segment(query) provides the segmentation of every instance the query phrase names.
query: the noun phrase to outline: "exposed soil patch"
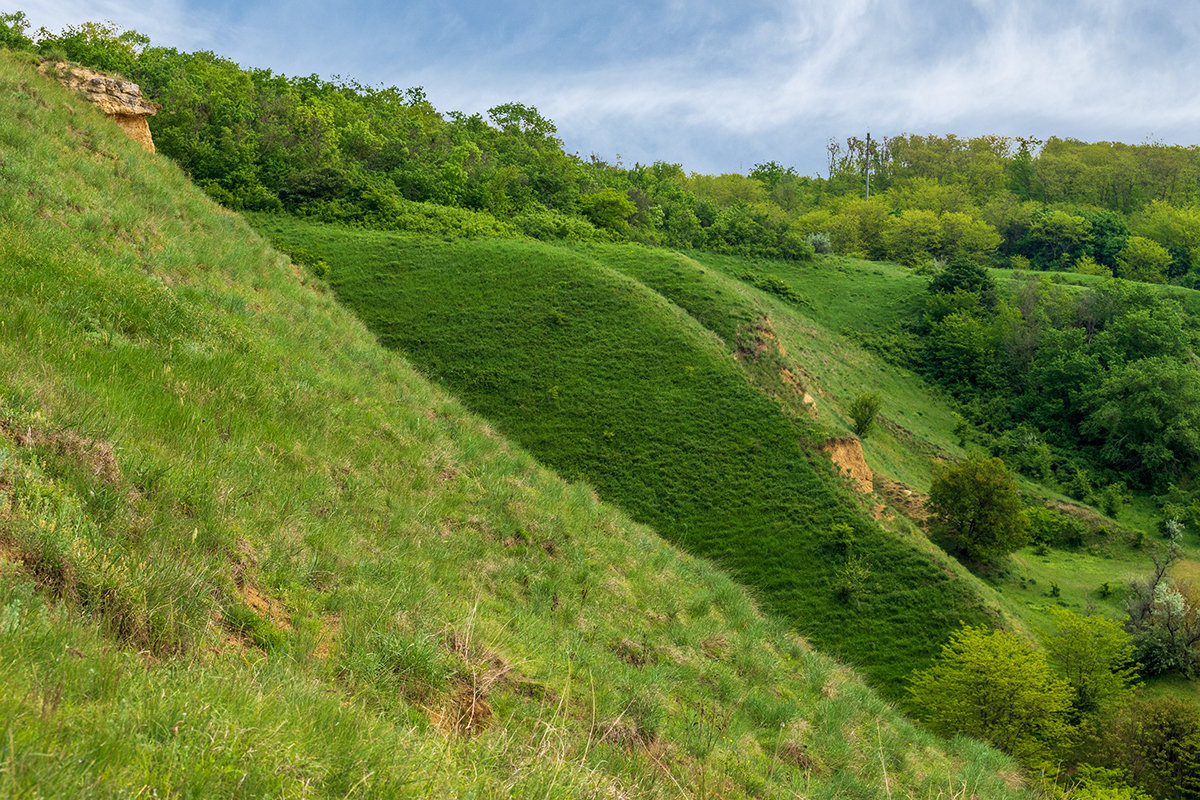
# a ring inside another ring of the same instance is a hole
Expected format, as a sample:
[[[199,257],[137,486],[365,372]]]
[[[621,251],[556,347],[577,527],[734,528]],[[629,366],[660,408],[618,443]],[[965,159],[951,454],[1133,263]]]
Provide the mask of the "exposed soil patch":
[[[447,735],[455,734],[469,737],[484,731],[495,714],[487,699],[486,690],[475,686],[461,686],[451,697],[446,706],[429,710],[431,722],[440,730]]]
[[[635,722],[624,717],[620,717],[607,725],[601,737],[601,741],[620,745],[629,749],[644,748],[648,749],[655,743],[655,737],[648,732],[640,728]]]
[[[773,351],[777,355],[786,357],[786,350],[779,344],[778,339],[768,318],[760,315],[754,322],[744,325],[738,332],[735,348],[735,354],[740,358],[756,362],[763,355]]]
[[[877,489],[890,505],[900,511],[904,516],[920,525],[926,524],[929,517],[927,506],[928,497],[914,490],[902,483],[877,475],[875,483]]]
[[[815,771],[815,761],[804,746],[789,740],[783,743],[779,750],[779,758],[784,762],[804,771]]]
[[[0,559],[23,564],[25,559],[19,549],[12,543],[5,538],[0,537]],[[0,519],[3,519],[3,512],[0,510]]]
[[[99,479],[112,487],[120,481],[121,474],[113,447],[109,443],[86,438],[71,430],[45,431],[28,426],[22,429],[0,419],[0,432],[23,448],[44,447],[57,455],[70,458],[84,464]]]
[[[342,620],[337,614],[324,614],[322,618],[322,624],[318,635],[318,639],[313,651],[313,655],[320,660],[327,660],[331,655],[334,644],[337,640],[342,630]]]
[[[861,441],[854,437],[837,437],[826,440],[818,448],[828,455],[836,468],[853,481],[858,492],[862,494],[869,494],[873,492],[874,474],[866,463],[863,455]]]
[[[802,399],[802,409],[809,413],[815,413],[815,401],[806,390],[799,368],[794,369],[787,364],[787,351],[780,342],[768,317],[763,315],[741,327],[737,334],[734,350],[735,357],[742,361],[758,364],[761,360],[770,367],[772,372],[776,372],[781,388],[785,394],[791,394]]]
[[[292,628],[288,615],[285,608],[281,602],[264,594],[254,585],[247,583],[242,586],[242,593],[245,604],[252,610],[282,630],[289,632]]]
[[[626,639],[610,645],[609,649],[623,662],[635,667],[640,668],[657,661],[655,655],[650,649],[631,640]]]

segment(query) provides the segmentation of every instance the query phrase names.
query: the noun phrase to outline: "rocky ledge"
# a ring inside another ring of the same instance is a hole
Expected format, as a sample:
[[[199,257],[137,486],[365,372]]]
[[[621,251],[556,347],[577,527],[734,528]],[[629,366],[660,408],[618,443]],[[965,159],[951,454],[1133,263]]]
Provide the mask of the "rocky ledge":
[[[128,135],[151,152],[155,151],[146,117],[157,113],[159,106],[145,99],[138,85],[128,81],[65,62],[47,63],[42,65],[42,70],[57,77],[59,81],[97,106],[110,118],[117,122]]]

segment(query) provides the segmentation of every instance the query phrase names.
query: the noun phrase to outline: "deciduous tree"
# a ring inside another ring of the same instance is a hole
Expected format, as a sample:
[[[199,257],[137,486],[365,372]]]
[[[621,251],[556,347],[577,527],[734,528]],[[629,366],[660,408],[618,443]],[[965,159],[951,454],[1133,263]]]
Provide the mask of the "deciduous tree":
[[[999,458],[976,458],[952,465],[936,466],[928,504],[933,516],[934,529],[949,548],[975,563],[984,564],[994,561],[1027,543],[1027,530],[1021,502],[1014,479]]]
[[[941,735],[963,734],[984,740],[1032,765],[1049,760],[1072,739],[1073,727],[1070,721],[1072,690],[1067,682],[1053,674],[1044,654],[1030,648],[1019,636],[1002,631],[990,631],[982,627],[965,626],[953,634],[932,667],[914,674],[909,685],[910,704],[919,718]]]

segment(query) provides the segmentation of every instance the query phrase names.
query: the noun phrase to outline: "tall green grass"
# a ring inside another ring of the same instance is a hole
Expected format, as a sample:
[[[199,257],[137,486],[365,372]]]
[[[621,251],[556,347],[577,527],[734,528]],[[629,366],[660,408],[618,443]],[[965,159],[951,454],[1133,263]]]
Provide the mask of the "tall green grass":
[[[375,340],[328,292],[270,249],[241,219],[214,206],[166,160],[146,154],[82,101],[0,52],[0,567],[0,797],[726,797],[1023,796],[1001,780],[1011,761],[969,743],[943,743],[909,725],[856,678],[763,614],[744,592],[712,566],[669,547],[654,532],[541,467]]]

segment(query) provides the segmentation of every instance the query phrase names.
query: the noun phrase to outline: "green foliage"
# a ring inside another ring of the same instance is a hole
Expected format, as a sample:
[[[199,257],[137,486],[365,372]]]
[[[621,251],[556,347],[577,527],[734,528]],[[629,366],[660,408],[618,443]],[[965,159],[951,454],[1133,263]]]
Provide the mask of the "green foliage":
[[[1061,514],[1041,506],[1029,506],[1023,512],[1031,541],[1044,546],[1069,549],[1080,547],[1083,543],[1085,532],[1083,525],[1073,517]]]
[[[1177,672],[1191,679],[1200,674],[1200,591],[1192,584],[1175,580],[1167,572],[1170,565],[1179,558],[1178,546],[1172,543],[1165,553],[1159,552],[1154,555],[1155,570],[1150,576],[1132,583],[1128,599],[1126,628],[1132,633],[1137,659],[1144,673],[1150,675]]]
[[[847,409],[853,423],[853,428],[857,436],[861,439],[867,438],[875,426],[876,419],[883,402],[882,396],[876,392],[858,394]]]
[[[1028,534],[1020,497],[1013,479],[999,458],[974,458],[952,465],[936,466],[928,503],[936,533],[950,548],[974,564],[988,564],[996,561],[1024,544]]]
[[[1017,252],[1029,259],[1036,269],[1066,269],[1083,255],[1091,252],[1092,242],[1092,225],[1085,217],[1058,210],[1040,209],[1032,215],[1030,226],[1022,239],[1016,246]]]
[[[104,71],[120,73],[128,77],[134,74],[140,53],[151,43],[149,37],[132,30],[123,30],[110,22],[85,22],[79,25],[66,27],[56,35],[41,35],[38,41],[38,49],[43,55],[61,57],[67,60],[82,63]]]
[[[1099,441],[1099,453],[1105,462],[1144,484],[1159,483],[1193,470],[1200,453],[1200,375],[1193,366],[1177,358],[1154,356],[1116,365],[1096,377],[1082,399],[1091,411],[1080,427],[1080,433]]]
[[[855,544],[857,540],[852,526],[844,522],[837,522],[830,526],[826,538],[831,547],[837,552],[848,555],[853,552]]]
[[[814,232],[805,236],[805,241],[812,247],[815,254],[830,254],[834,251],[831,239],[828,233],[822,232]]]
[[[1111,276],[1112,272],[1110,268],[1096,262],[1090,254],[1079,257],[1071,268],[1071,271],[1081,274],[1087,275],[1104,276]]]
[[[856,554],[848,555],[845,562],[838,570],[834,579],[834,589],[838,598],[844,602],[856,601],[866,592],[871,576],[870,571],[862,557]]]
[[[325,81],[246,69],[211,53],[185,53],[153,46],[140,34],[93,21],[30,41],[18,11],[1,24],[12,47],[35,47],[45,54],[124,73],[164,108],[150,123],[160,151],[176,159],[213,198],[238,210],[285,210],[321,219],[429,231],[423,215],[397,214],[394,198],[480,212],[537,239],[594,238],[594,227],[610,237],[677,247],[699,247],[727,253],[808,261],[815,248],[921,265],[932,259],[1016,259],[1040,269],[1117,269],[1118,254],[1125,253],[1125,275],[1159,281],[1158,261],[1146,262],[1153,240],[1171,254],[1166,276],[1189,284],[1195,235],[1177,204],[1195,194],[1191,154],[1177,148],[1096,144],[1053,139],[1044,142],[997,137],[898,137],[871,144],[855,138],[831,145],[828,177],[812,179],[774,161],[756,164],[750,175],[688,176],[680,164],[622,165],[566,154],[553,122],[523,103],[500,103],[485,115],[437,112],[421,89],[371,88],[350,80]],[[1173,202],[1138,218],[1139,237],[1130,238],[1127,217],[1152,196]],[[870,201],[857,199],[868,154],[874,166],[876,194]]]
[[[1169,798],[1173,800],[1195,800],[1200,797],[1200,718],[1193,705],[1177,697],[1149,697],[1134,701],[1121,711],[1102,732],[1090,755],[1095,763],[1125,773],[1130,781],[1156,798]]]
[[[950,261],[945,268],[936,274],[929,284],[929,291],[933,294],[952,294],[959,291],[966,292],[977,296],[980,304],[986,308],[994,308],[997,301],[995,283],[988,272],[975,261],[970,258],[960,256]]]
[[[1171,254],[1157,242],[1138,236],[1131,236],[1116,257],[1116,273],[1119,277],[1151,283],[1165,283],[1172,260]]]
[[[889,220],[883,231],[883,245],[889,258],[903,264],[914,265],[928,261],[940,248],[942,232],[937,215],[932,211],[917,209],[910,209]]]
[[[970,310],[956,310],[933,323],[925,339],[921,357],[925,373],[936,380],[958,390],[986,387],[993,384],[992,366],[996,358],[998,344],[993,327],[987,320]],[[974,295],[964,292],[951,296],[958,300],[973,302]]]
[[[620,232],[626,228],[629,219],[636,211],[636,205],[628,199],[625,194],[613,188],[607,188],[600,192],[581,198],[580,205],[582,212],[596,227]]]
[[[1117,481],[1104,487],[1099,496],[1099,505],[1105,514],[1115,518],[1124,507],[1128,505],[1131,499],[1131,495],[1124,481]]]
[[[1074,783],[1066,796],[1074,800],[1154,800],[1151,796],[1140,789],[1128,784],[1129,774],[1127,769],[1107,769],[1086,764],[1081,764],[1078,769],[1074,778]]]
[[[1167,250],[1171,257],[1169,274],[1172,279],[1182,277],[1200,266],[1200,209],[1194,205],[1176,207],[1162,200],[1155,200],[1131,218],[1130,226],[1134,234],[1157,243]]]
[[[0,47],[16,50],[33,50],[34,41],[26,34],[29,24],[27,16],[23,11],[0,13]]]
[[[931,668],[914,673],[909,683],[909,704],[919,719],[943,735],[962,734],[982,739],[1034,766],[1052,761],[1071,741],[1074,730],[1070,720],[1072,689],[1069,683],[1055,676],[1043,654],[1030,648],[1019,636],[1002,631],[991,631],[981,627],[965,626],[954,633]]]
[[[570,240],[575,241],[590,241],[598,238],[602,235],[591,223],[579,217],[554,210],[529,209],[520,213],[513,218],[513,225],[524,235],[544,241]]]
[[[762,291],[768,292],[790,302],[800,305],[805,302],[802,296],[788,283],[778,278],[755,271],[743,272],[739,277]]]
[[[1131,695],[1137,671],[1132,640],[1117,622],[1101,616],[1084,616],[1065,609],[1052,609],[1056,626],[1055,631],[1043,639],[1047,659],[1052,668],[1069,683],[1074,692],[1073,703],[1077,719],[1126,702]]]
[[[995,454],[1003,458],[1008,465],[1022,474],[1043,483],[1051,479],[1054,462],[1054,451],[1038,431],[1027,425],[1018,425],[1017,427],[1004,432],[996,438],[993,448]]]

